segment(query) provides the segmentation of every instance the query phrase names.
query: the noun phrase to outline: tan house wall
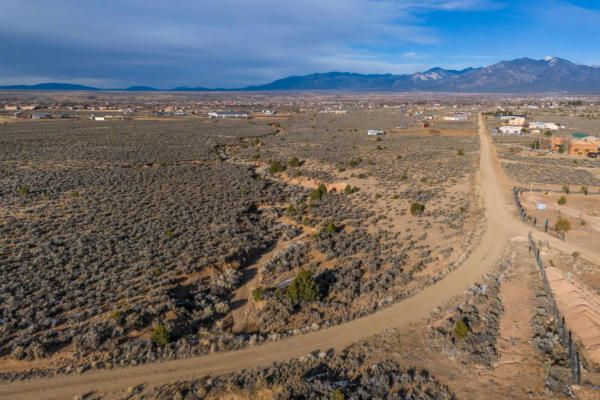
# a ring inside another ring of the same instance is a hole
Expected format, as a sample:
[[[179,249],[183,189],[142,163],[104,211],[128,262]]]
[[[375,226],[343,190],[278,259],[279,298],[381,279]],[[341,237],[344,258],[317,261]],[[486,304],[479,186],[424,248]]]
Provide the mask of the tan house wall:
[[[577,140],[573,140],[569,142],[568,151],[568,155],[586,155],[591,152],[593,153],[598,152],[598,146],[600,143],[596,142],[597,143],[591,142],[593,143],[582,141]]]

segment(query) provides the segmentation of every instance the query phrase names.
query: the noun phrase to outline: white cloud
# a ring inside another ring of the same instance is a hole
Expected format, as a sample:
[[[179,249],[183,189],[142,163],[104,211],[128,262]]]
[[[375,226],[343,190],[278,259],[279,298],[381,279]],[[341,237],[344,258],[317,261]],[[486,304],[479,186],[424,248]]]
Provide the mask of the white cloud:
[[[394,61],[394,53],[416,58],[416,52],[401,50],[410,45],[431,45],[439,42],[438,30],[424,26],[420,14],[428,10],[474,10],[494,6],[490,0],[304,0],[292,1],[260,0],[250,1],[222,0],[213,2],[182,0],[168,2],[141,0],[96,2],[68,0],[50,3],[40,0],[21,1],[4,0],[0,17],[0,42],[21,43],[26,55],[20,58],[10,50],[6,65],[13,70],[8,76],[22,76],[24,70],[33,76],[48,76],[63,80],[70,77],[103,80],[119,78],[125,84],[159,84],[165,87],[182,84],[233,87],[276,79],[290,73],[301,74],[315,71],[340,70],[353,67],[383,73],[409,69],[410,64],[397,65]],[[50,49],[54,49],[52,57],[41,58]]]

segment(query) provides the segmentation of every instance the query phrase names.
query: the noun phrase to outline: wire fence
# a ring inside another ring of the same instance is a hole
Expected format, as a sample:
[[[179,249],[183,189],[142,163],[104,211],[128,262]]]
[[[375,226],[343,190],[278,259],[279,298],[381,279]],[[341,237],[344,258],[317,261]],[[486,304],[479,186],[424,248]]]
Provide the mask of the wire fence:
[[[522,206],[519,197],[521,193],[529,190],[521,188],[513,187],[513,194],[515,203],[520,216],[521,220],[526,223],[531,223],[534,229],[539,227],[539,230],[552,233],[555,236],[560,239],[565,240],[565,232],[557,230],[555,227],[551,226],[547,220],[543,223],[538,224],[537,218],[535,217],[528,216],[526,212]]]
[[[561,316],[552,293],[546,273],[546,270],[541,258],[539,249],[536,244],[530,231],[528,235],[530,244],[530,249],[534,255],[545,287],[546,295],[550,302],[550,307],[557,325],[560,338],[563,348],[568,349],[569,355],[569,363],[573,382],[576,384],[581,384],[581,366],[579,353],[576,349],[572,336],[572,331],[568,329],[564,317]]]

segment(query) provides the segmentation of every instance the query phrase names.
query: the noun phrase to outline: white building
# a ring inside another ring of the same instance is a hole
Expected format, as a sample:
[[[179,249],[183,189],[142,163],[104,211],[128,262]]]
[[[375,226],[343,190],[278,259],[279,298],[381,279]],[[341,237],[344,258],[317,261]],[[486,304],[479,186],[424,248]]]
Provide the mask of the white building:
[[[447,121],[464,121],[468,120],[471,114],[472,113],[464,112],[457,112],[450,115],[444,116],[443,119]]]
[[[559,126],[557,124],[549,122],[530,122],[529,124],[530,128],[542,129],[549,130],[558,130]]]
[[[499,129],[500,133],[505,134],[512,134],[510,135],[521,134],[522,132],[523,126],[510,126],[506,125],[508,126],[500,126]]]
[[[248,118],[248,113],[244,112],[234,111],[212,111],[207,114],[211,118]]]
[[[371,136],[378,136],[385,135],[386,133],[385,131],[381,130],[375,130],[372,129],[368,130],[367,134]]]

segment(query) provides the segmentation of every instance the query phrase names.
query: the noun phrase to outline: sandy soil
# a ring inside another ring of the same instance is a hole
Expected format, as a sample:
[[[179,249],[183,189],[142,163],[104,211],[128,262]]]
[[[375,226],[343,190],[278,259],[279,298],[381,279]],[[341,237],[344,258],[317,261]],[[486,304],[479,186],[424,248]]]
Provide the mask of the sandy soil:
[[[550,285],[560,311],[564,317],[570,330],[572,330],[576,341],[580,341],[583,346],[584,358],[600,367],[600,299],[597,295],[585,290],[571,279],[567,279],[567,276],[558,269],[553,267],[547,266],[546,271]]]

